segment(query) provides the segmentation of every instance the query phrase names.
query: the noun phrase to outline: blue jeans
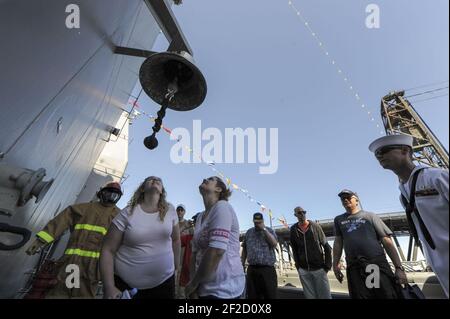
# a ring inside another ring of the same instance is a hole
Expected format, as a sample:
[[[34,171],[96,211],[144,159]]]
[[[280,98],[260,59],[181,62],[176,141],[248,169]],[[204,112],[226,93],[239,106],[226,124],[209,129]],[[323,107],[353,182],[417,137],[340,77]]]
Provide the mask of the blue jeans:
[[[328,279],[327,274],[324,269],[320,269],[312,271],[304,270],[306,269],[299,268],[298,271],[301,283],[303,288],[304,294],[306,299],[331,299],[330,285]]]

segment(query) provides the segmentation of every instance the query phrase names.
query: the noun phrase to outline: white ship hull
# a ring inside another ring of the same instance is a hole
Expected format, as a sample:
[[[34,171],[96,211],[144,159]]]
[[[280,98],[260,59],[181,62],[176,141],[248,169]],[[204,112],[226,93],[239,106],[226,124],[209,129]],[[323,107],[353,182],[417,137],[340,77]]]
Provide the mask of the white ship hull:
[[[121,179],[127,163],[127,124],[122,108],[127,108],[128,92],[132,92],[137,80],[137,74],[143,59],[113,54],[112,45],[151,49],[160,29],[145,4],[142,0],[77,0],[80,10],[80,29],[70,29],[66,27],[66,7],[71,1],[53,0],[5,0],[0,2],[0,36],[2,43],[0,54],[0,99],[1,103],[0,130],[0,162],[33,170],[44,167],[48,179],[53,178],[54,182],[47,194],[37,205],[32,199],[23,207],[18,208],[12,217],[0,215],[0,222],[29,229],[34,235],[58,212],[65,207],[78,201],[88,201],[101,184],[110,176],[115,179]],[[30,257],[25,254],[26,245],[18,250],[0,251],[0,298],[15,298],[28,280],[26,273],[35,269],[38,256]],[[0,232],[0,242],[8,244],[18,241],[15,235]],[[123,126],[120,137],[110,136],[110,128]]]

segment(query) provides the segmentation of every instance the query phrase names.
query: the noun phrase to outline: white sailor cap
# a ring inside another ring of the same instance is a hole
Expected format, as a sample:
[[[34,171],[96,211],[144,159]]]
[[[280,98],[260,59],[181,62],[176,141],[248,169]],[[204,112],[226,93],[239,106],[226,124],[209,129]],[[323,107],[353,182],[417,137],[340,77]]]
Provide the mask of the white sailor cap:
[[[370,144],[369,146],[369,150],[374,153],[379,149],[386,146],[401,145],[403,145],[408,146],[412,148],[413,144],[413,137],[408,135],[389,135],[377,139]]]

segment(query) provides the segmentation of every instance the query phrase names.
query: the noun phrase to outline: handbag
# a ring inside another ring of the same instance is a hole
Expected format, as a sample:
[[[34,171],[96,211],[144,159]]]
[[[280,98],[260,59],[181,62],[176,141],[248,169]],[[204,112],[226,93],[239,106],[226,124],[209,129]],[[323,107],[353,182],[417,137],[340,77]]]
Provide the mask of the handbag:
[[[422,291],[417,284],[412,285],[408,284],[406,284],[403,288],[402,286],[401,292],[403,299],[426,299],[426,298]]]
[[[24,299],[44,299],[47,293],[51,290],[57,285],[58,281],[57,276],[62,265],[61,262],[48,259],[43,264],[40,268],[36,276],[33,280],[31,289],[24,297]]]

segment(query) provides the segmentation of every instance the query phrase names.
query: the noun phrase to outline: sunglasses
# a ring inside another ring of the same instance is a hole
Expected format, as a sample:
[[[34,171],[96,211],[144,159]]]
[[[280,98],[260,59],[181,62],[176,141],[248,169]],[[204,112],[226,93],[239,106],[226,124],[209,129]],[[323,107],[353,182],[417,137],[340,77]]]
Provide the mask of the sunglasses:
[[[375,152],[375,155],[378,156],[378,157],[390,152],[393,150],[403,149],[402,148],[404,147],[400,145],[393,145],[391,146],[386,146],[379,149]]]

